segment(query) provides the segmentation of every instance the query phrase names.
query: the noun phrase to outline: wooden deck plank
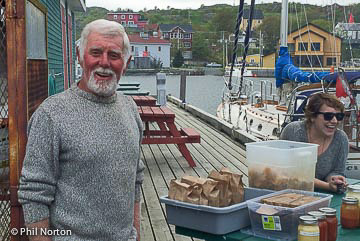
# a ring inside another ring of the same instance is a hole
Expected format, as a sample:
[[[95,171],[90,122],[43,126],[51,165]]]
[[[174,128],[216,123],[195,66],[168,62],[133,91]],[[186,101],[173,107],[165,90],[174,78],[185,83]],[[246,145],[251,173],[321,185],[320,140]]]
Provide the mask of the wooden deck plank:
[[[240,147],[234,143],[225,143],[218,140],[214,140],[213,135],[219,131],[215,130],[211,130],[209,133],[209,128],[204,128],[198,125],[196,126],[188,121],[190,118],[186,117],[181,119],[181,113],[180,115],[176,109],[177,118],[175,118],[177,126],[181,126],[190,125],[194,128],[201,134],[201,138],[202,142],[207,142],[203,145],[208,145],[217,150],[223,156],[233,165],[238,167],[238,169],[242,171],[247,176],[247,165],[245,165],[246,160],[244,156],[234,151],[234,149],[240,149]]]
[[[233,140],[229,137],[223,133],[217,130],[213,127],[200,120],[193,116],[189,113],[176,107],[173,103],[168,103],[168,106],[175,112],[179,119],[183,120],[192,124],[194,124],[195,129],[200,127],[204,128],[205,132],[206,133],[210,134],[211,132],[211,136],[215,141],[215,139],[226,144],[223,148],[227,148],[227,149],[230,153],[234,153],[234,155],[237,155],[237,153],[245,157],[246,156],[246,152],[243,146]],[[232,148],[234,147],[239,147],[237,148]]]
[[[161,205],[159,201],[159,197],[156,191],[164,187],[157,180],[161,175],[157,169],[155,161],[150,149],[148,145],[142,145],[142,149],[144,156],[144,163],[146,167],[144,178],[143,188],[144,192],[144,197],[146,200],[149,215],[154,235],[156,240],[173,241],[173,237],[165,218]],[[167,189],[166,186],[165,184],[165,189]]]

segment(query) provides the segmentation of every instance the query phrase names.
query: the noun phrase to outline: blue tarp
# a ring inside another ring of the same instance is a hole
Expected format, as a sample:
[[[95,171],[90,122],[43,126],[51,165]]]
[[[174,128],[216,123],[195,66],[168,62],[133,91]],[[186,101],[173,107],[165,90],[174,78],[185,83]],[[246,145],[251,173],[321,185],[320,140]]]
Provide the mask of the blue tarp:
[[[281,87],[285,81],[302,82],[307,82],[314,83],[321,82],[321,78],[322,79],[330,74],[330,72],[305,72],[301,71],[298,67],[294,66],[290,55],[287,47],[280,47],[279,57],[276,63],[275,71],[276,85],[277,88]]]

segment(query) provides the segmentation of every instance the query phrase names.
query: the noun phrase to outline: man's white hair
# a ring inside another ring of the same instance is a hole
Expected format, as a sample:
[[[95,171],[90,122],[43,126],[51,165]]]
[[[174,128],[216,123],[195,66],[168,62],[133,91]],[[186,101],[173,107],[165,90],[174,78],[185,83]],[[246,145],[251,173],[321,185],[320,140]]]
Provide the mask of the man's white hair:
[[[107,36],[121,36],[123,40],[123,59],[125,63],[126,63],[130,55],[130,45],[128,37],[123,26],[115,21],[111,21],[103,19],[99,19],[89,23],[85,26],[81,34],[80,42],[79,44],[79,48],[80,60],[83,61],[84,57],[85,50],[87,43],[89,34],[92,32],[96,32],[102,35]]]

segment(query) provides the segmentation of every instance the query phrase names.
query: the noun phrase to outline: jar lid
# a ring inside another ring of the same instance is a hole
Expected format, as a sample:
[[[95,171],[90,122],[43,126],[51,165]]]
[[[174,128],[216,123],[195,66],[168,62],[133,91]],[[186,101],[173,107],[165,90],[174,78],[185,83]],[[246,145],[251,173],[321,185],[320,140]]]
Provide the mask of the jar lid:
[[[308,215],[315,217],[319,220],[320,219],[325,219],[326,215],[325,217],[325,213],[318,211],[311,211],[307,213],[309,214]]]
[[[343,203],[350,204],[358,204],[359,202],[359,200],[357,198],[353,197],[343,197],[342,199]]]
[[[299,218],[302,223],[307,224],[317,224],[317,219],[316,217],[307,215],[308,216],[300,216]]]
[[[325,207],[324,208],[320,208],[319,211],[325,213],[326,216],[330,215],[328,216],[336,215],[336,209]]]
[[[360,185],[359,184],[355,184],[353,185],[348,185],[347,190],[348,188],[348,191],[356,192],[360,192]]]

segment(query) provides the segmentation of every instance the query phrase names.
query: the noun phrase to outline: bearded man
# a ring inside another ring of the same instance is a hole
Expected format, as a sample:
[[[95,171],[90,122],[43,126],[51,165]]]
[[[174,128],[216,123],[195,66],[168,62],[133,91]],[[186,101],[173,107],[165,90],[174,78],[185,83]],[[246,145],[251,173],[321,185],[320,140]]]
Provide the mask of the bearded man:
[[[83,30],[77,55],[80,64],[83,69],[83,75],[78,85],[46,99],[33,114],[29,122],[26,154],[22,171],[18,196],[23,208],[26,226],[32,230],[52,230],[46,234],[56,234],[52,236],[41,235],[45,232],[33,232],[29,240],[77,240],[122,241],[136,240],[139,224],[140,186],[143,180],[144,165],[140,159],[140,146],[142,138],[143,125],[134,102],[130,98],[116,92],[117,85],[131,58],[129,40],[122,26],[116,22],[105,20],[97,20],[88,24]]]

